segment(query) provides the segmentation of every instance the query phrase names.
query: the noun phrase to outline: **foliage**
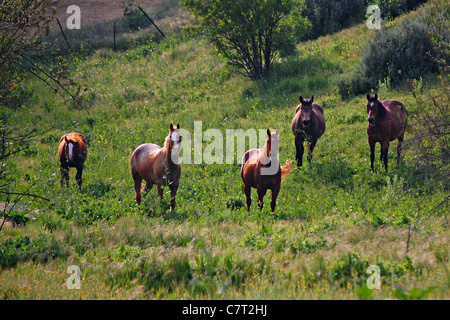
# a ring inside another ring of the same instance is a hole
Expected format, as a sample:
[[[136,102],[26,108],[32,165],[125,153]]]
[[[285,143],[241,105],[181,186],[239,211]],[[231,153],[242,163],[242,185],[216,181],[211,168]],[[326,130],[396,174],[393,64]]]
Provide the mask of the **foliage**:
[[[312,23],[312,27],[305,36],[309,39],[314,39],[324,35],[337,32],[345,28],[351,27],[365,20],[367,8],[371,5],[379,5],[382,20],[393,20],[394,18],[415,8],[426,0],[377,0],[373,1],[361,0],[325,1],[327,0],[306,0],[306,9],[303,14]]]
[[[396,17],[408,11],[413,9],[427,0],[375,0],[373,4],[377,4],[381,11],[381,16],[383,20],[392,20]]]
[[[4,269],[14,267],[20,262],[24,262],[30,260],[30,259],[36,262],[45,262],[48,260],[58,257],[68,257],[68,252],[67,247],[63,244],[61,240],[56,239],[52,236],[40,235],[37,239],[33,240],[28,236],[23,236],[19,235],[14,238],[8,238],[7,240],[0,244],[0,266]]]
[[[444,65],[448,59],[448,46],[450,35],[441,21],[449,14],[445,10],[440,12],[435,10],[425,11],[420,15],[410,18],[406,18],[397,23],[382,27],[380,30],[375,30],[368,39],[360,54],[360,62],[348,73],[342,76],[338,81],[339,94],[343,97],[365,93],[376,88],[379,83],[388,79],[392,85],[396,85],[405,79],[419,79],[421,75],[432,72],[438,73],[438,58]]]
[[[245,0],[236,2],[228,0],[224,1],[214,0],[207,1],[193,0],[185,0],[180,3],[187,8],[196,16],[200,23],[200,27],[206,32],[218,51],[226,56],[232,65],[236,67],[251,79],[259,79],[268,74],[275,56],[280,52],[284,57],[294,50],[294,44],[300,40],[306,27],[306,20],[300,14],[303,2],[295,0],[280,0],[258,1]]]
[[[414,288],[409,291],[405,291],[401,288],[397,289],[392,293],[392,297],[396,299],[403,300],[425,300],[429,294],[433,292],[433,291],[438,288],[433,286],[434,287],[429,287],[422,290],[419,288]]]
[[[318,38],[320,36],[336,32],[354,25],[361,22],[364,19],[367,6],[367,0],[350,0],[338,1],[316,0],[306,0],[305,4],[307,8],[304,12],[305,18],[306,16],[311,23],[312,27],[307,34],[307,38],[312,39]]]

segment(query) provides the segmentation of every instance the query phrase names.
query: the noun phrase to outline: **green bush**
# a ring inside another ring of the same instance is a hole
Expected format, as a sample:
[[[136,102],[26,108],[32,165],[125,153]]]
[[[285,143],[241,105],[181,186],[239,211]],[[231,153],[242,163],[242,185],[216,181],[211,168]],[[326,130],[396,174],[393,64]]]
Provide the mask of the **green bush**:
[[[367,93],[371,89],[376,89],[380,82],[387,81],[394,85],[405,79],[419,79],[424,75],[429,73],[438,71],[438,64],[435,59],[437,55],[433,41],[434,35],[432,30],[429,25],[431,18],[430,14],[413,19],[406,18],[396,25],[376,30],[370,36],[360,54],[361,58],[359,64],[352,70],[345,74],[337,80],[338,93],[344,98],[355,95]],[[444,38],[449,36],[444,34]]]
[[[381,81],[386,78],[390,78],[394,84],[398,82],[403,78],[419,79],[423,75],[431,71],[436,71],[436,67],[432,59],[433,46],[428,31],[428,24],[417,20],[405,19],[396,27],[392,27],[387,29],[376,30],[368,40],[366,45],[361,53],[361,65],[362,71],[367,77],[370,85],[374,87]]]
[[[376,0],[374,4],[378,5],[381,11],[381,16],[383,20],[391,20],[400,15],[408,11],[413,9],[427,0]]]
[[[312,39],[317,38],[320,36],[336,32],[354,25],[364,20],[367,6],[367,0],[345,0],[339,1],[317,0],[306,0],[306,4],[307,8],[304,13],[311,23],[313,28],[307,33],[307,38]]]
[[[362,22],[366,19],[366,12],[369,5],[378,5],[381,11],[381,18],[384,20],[390,20],[414,8],[427,1],[423,0],[377,0],[373,1],[363,0],[342,0],[338,1],[318,0],[306,0],[306,4],[307,8],[304,12],[304,16],[311,22],[311,28],[305,37],[309,39],[314,39],[320,36],[336,32]]]
[[[230,63],[245,75],[254,80],[261,78],[269,73],[273,61],[276,55],[287,56],[295,52],[295,43],[300,41],[304,36],[304,31],[308,28],[307,20],[300,14],[303,8],[303,0],[279,0],[261,1],[247,0],[238,2],[229,0],[225,1],[211,0],[207,1],[193,0],[184,0],[179,3],[188,9],[196,18],[200,22],[199,27],[205,31],[217,50],[227,58]]]
[[[57,257],[68,257],[68,248],[59,240],[54,238],[53,236],[41,235],[35,240],[30,239],[30,237],[18,235],[14,238],[8,238],[7,240],[0,244],[0,267],[4,269],[14,267],[20,262],[28,261],[29,260],[46,262]]]

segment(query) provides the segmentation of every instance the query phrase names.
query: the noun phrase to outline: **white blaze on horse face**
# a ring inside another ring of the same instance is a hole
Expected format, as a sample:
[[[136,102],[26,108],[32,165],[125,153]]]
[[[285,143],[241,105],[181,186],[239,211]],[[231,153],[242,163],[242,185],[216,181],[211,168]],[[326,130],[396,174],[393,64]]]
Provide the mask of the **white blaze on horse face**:
[[[181,147],[180,137],[180,133],[177,131],[173,131],[171,135],[171,139],[173,144],[171,152],[171,157],[172,161],[176,164],[181,164],[179,155]]]
[[[173,148],[177,148],[176,147],[180,148],[180,144],[179,139],[180,135],[178,131],[174,131],[171,136],[171,139],[173,143]]]
[[[72,159],[73,155],[73,144],[71,143],[68,144],[69,154],[69,159]]]

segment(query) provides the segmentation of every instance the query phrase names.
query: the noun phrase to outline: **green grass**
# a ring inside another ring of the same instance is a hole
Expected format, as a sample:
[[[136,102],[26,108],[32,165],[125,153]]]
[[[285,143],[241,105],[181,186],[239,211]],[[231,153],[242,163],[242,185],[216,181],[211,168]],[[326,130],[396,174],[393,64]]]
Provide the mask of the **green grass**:
[[[397,166],[394,155],[396,142],[392,143],[389,155],[390,172],[385,174],[381,162],[376,163],[376,174],[370,171],[364,96],[343,101],[336,92],[335,80],[357,62],[359,50],[370,31],[362,25],[298,45],[298,56],[277,61],[269,78],[254,83],[233,73],[223,58],[212,53],[212,47],[202,38],[171,35],[157,44],[151,42],[119,53],[103,50],[73,62],[73,78],[85,85],[90,103],[79,109],[74,109],[36,80],[30,78],[28,85],[35,93],[29,107],[16,114],[14,121],[24,127],[45,129],[45,133],[31,143],[30,150],[14,159],[18,191],[35,182],[32,192],[52,200],[24,199],[14,211],[30,218],[24,227],[5,226],[0,233],[0,298],[13,299],[341,299],[409,297],[449,298],[447,209],[437,206],[449,193],[440,187],[429,193],[423,192],[421,181],[413,185],[408,184],[416,174],[413,149],[404,150],[402,164]],[[280,160],[294,159],[295,151],[290,125],[300,93],[307,97],[314,94],[316,101],[324,106],[328,130],[315,146],[313,163],[294,171],[283,181],[275,212],[271,214],[268,193],[262,212],[256,207],[256,190],[252,191],[253,204],[250,213],[246,210],[239,165],[183,165],[175,212],[168,211],[167,201],[159,202],[154,188],[144,199],[141,208],[136,207],[129,162],[133,150],[143,142],[163,143],[171,121],[192,132],[194,121],[203,121],[203,129],[216,128],[225,133],[226,129],[280,129]],[[78,131],[89,137],[82,193],[77,192],[72,172],[70,189],[60,188],[57,149],[60,136],[71,131]],[[394,88],[384,85],[382,99],[394,97],[403,101],[414,115],[414,97],[403,87]],[[368,278],[367,267],[372,264],[381,266],[382,288],[369,293],[363,288]],[[70,275],[66,271],[71,264],[81,267],[81,290],[68,290],[65,284]],[[409,223],[417,226],[411,236],[408,254],[406,248]],[[438,85],[432,76],[424,85],[432,90]]]

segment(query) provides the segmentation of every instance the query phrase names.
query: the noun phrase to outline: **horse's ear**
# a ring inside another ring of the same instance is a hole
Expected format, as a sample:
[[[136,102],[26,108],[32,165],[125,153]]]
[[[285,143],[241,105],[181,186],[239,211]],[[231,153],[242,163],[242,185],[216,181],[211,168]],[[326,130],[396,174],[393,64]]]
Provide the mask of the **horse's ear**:
[[[310,101],[312,104],[314,99],[314,98],[313,94]]]
[[[375,97],[376,102],[378,100],[378,96],[376,92]]]
[[[173,131],[173,123],[170,123],[170,131]]]
[[[271,134],[270,129],[267,129],[267,134],[270,138]]]
[[[299,100],[301,104],[302,102],[302,105],[304,100],[302,96],[299,96]]]
[[[367,100],[370,100],[370,94],[368,92],[367,96]]]

